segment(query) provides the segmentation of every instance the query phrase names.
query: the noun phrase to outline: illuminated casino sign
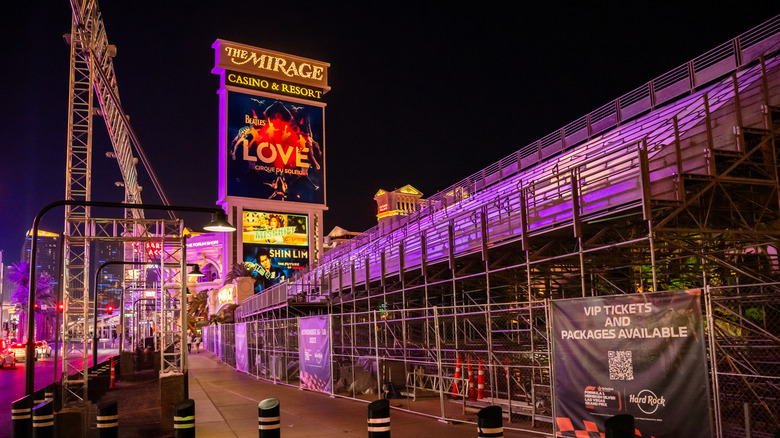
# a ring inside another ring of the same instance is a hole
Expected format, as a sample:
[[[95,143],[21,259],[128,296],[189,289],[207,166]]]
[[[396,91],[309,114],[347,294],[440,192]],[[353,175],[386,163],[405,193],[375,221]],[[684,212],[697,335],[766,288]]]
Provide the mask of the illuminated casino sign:
[[[330,89],[327,84],[327,70],[330,64],[323,62],[241,44],[218,39],[212,46],[215,50],[216,57],[215,64],[215,69],[221,69],[252,74],[260,76],[314,87],[326,91]]]
[[[324,93],[322,89],[306,86],[298,85],[280,80],[270,79],[244,73],[228,71],[225,76],[226,85],[231,85],[261,91],[266,91],[290,96],[320,101]]]
[[[219,290],[217,294],[217,299],[219,307],[220,306],[226,303],[231,303],[235,302],[236,295],[235,292],[235,285],[228,285]]]
[[[234,219],[244,221],[243,237],[235,236],[224,254],[228,264],[242,262],[253,267],[255,293],[282,282],[318,259],[322,253],[322,214],[327,208],[325,178],[325,94],[331,90],[327,80],[330,63],[218,39],[213,44],[215,63],[211,72],[220,77],[219,100],[219,173],[218,203],[226,210],[245,215]],[[278,218],[286,224],[270,229],[271,218]]]

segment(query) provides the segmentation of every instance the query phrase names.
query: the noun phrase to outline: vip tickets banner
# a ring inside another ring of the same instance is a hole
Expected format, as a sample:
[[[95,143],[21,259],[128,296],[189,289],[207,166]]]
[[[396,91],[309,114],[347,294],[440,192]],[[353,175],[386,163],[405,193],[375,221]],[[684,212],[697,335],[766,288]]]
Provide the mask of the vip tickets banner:
[[[331,369],[328,316],[315,316],[306,318],[300,318],[299,324],[300,379],[302,388],[328,393],[331,391]]]
[[[309,265],[307,216],[303,215],[244,210],[243,215],[243,258],[245,266],[251,271],[255,281],[255,294],[294,275],[295,271],[304,268]]]
[[[708,438],[712,436],[707,367],[701,314],[700,293],[678,292],[649,293],[552,301],[553,353],[556,427],[561,436],[586,436],[587,431],[604,433],[604,420],[618,414],[631,414],[635,419],[636,430],[643,436],[665,437],[676,436]]]
[[[227,195],[232,196],[267,199],[285,201],[324,204],[324,148],[323,136],[324,110],[320,107],[230,91],[227,100]]]
[[[236,370],[247,373],[248,371],[248,357],[247,338],[246,323],[235,323],[236,363]]]

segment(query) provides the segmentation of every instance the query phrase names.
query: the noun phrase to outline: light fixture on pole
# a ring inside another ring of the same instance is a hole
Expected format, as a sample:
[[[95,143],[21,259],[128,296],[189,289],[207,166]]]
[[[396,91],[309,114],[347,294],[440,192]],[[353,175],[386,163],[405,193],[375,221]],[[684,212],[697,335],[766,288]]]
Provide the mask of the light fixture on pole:
[[[144,262],[124,261],[107,261],[100,265],[96,271],[94,281],[94,295],[93,318],[93,334],[92,365],[96,367],[98,355],[98,346],[99,338],[97,330],[98,322],[98,302],[97,298],[98,282],[100,276],[100,272],[106,267],[112,265],[148,265]],[[124,294],[120,301],[120,329],[122,332],[119,347],[120,354],[122,350],[124,342]],[[200,272],[198,264],[193,263],[186,266],[192,266],[192,270],[187,274],[194,277],[205,276]],[[179,265],[168,264],[164,264],[164,267],[174,267]],[[112,309],[110,305],[108,309]],[[189,292],[187,288],[188,295]]]
[[[27,337],[25,361],[25,395],[32,395],[34,391],[34,363],[35,341],[35,292],[36,288],[35,275],[38,229],[43,215],[50,210],[59,206],[77,206],[84,207],[134,209],[145,210],[177,211],[211,213],[213,215],[212,222],[205,227],[209,231],[235,231],[236,228],[230,225],[224,212],[221,207],[176,206],[168,205],[140,204],[116,202],[61,200],[46,205],[38,212],[34,219],[31,233],[32,241],[30,256],[30,268],[28,284],[28,306]]]
[[[189,264],[187,265],[192,265],[192,269],[191,270],[188,274],[188,276],[193,277],[206,277],[204,276],[206,275],[201,272],[198,264]]]
[[[227,216],[221,208],[215,211],[212,217],[212,221],[210,223],[203,227],[206,230],[212,232],[231,232],[237,229],[229,223]]]

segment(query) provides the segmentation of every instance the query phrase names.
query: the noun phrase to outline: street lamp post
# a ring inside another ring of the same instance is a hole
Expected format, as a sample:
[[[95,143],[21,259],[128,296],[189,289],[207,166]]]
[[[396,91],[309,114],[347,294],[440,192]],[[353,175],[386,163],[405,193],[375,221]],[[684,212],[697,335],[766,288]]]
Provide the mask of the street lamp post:
[[[25,393],[31,396],[34,392],[34,377],[35,323],[34,318],[35,304],[35,273],[38,229],[42,216],[51,209],[61,206],[74,206],[104,208],[114,208],[148,210],[177,211],[210,213],[214,215],[212,222],[203,228],[209,231],[235,231],[235,227],[230,225],[224,212],[221,207],[172,206],[168,205],[140,204],[114,202],[61,200],[46,205],[38,212],[34,219],[31,235],[32,239],[30,262],[30,270],[28,284],[28,306],[27,337],[25,361]]]
[[[92,363],[93,367],[97,365],[98,351],[98,346],[99,338],[97,329],[98,323],[98,304],[97,297],[99,276],[101,271],[106,267],[112,265],[148,265],[144,262],[122,261],[107,261],[100,265],[95,274],[94,288],[93,327],[93,355]],[[193,271],[187,274],[189,276],[202,276],[203,274],[196,268],[198,265],[194,263],[188,263],[185,265],[193,267]],[[120,310],[120,321],[124,319],[124,292],[120,301],[119,312]],[[121,354],[124,338],[124,323],[120,322],[120,331],[122,332],[122,338],[120,339],[119,350]],[[175,267],[179,265],[162,263],[164,267]],[[181,290],[186,290],[186,284]],[[185,299],[186,297],[181,298]]]

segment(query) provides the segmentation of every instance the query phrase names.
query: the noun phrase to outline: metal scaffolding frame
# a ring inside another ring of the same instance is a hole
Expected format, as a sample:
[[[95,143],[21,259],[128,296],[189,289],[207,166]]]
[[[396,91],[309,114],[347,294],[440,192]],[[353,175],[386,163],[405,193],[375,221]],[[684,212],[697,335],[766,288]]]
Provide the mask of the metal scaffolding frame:
[[[131,143],[142,162],[163,204],[169,205],[167,197],[146,157],[121,105],[112,58],[116,55],[116,47],[109,44],[97,0],[71,0],[72,17],[70,34],[66,35],[66,40],[70,45],[68,132],[65,199],[71,201],[91,201],[91,175],[93,116],[99,115],[103,117],[123,179],[125,203],[141,204],[141,198],[136,167],[138,160],[131,151]],[[77,337],[63,336],[63,350],[72,356],[63,355],[63,406],[82,404],[86,401],[88,358],[90,267],[90,242],[110,235],[100,228],[102,220],[92,218],[90,207],[74,205],[66,206],[63,244],[64,294],[63,333],[79,333]],[[148,223],[144,221],[144,211],[138,208],[125,210],[125,218],[135,218],[138,222],[123,225],[122,234],[112,234],[123,241],[143,241],[149,238]],[[169,210],[170,218],[180,227],[173,212]],[[138,261],[129,254],[128,260]]]
[[[323,255],[321,261],[283,284],[248,299],[237,310],[236,317],[262,332],[270,327],[293,325],[296,317],[317,313],[332,315],[334,382],[349,374],[345,388],[334,389],[334,394],[366,398],[356,386],[360,367],[376,375],[369,397],[375,397],[396,361],[415,398],[423,385],[441,399],[441,409],[431,415],[454,420],[485,404],[499,404],[518,421],[508,427],[549,428],[552,391],[548,326],[549,301],[565,298],[700,288],[705,290],[713,400],[718,436],[746,426],[773,432],[780,424],[776,385],[780,374],[780,328],[772,317],[777,317],[777,283],[780,273],[780,191],[777,142],[780,137],[780,56],[778,50],[778,16],[765,29],[754,30],[723,47],[734,47],[737,60],[720,63],[714,57],[722,47],[651,83],[645,109],[624,118],[630,105],[607,106],[589,115],[581,131],[568,127],[434,196],[405,220],[388,227],[379,226]],[[508,381],[505,390],[495,386],[488,402],[459,400],[462,410],[453,412],[451,394],[455,368],[466,363],[465,356],[483,360],[489,382]],[[287,357],[287,367],[298,357],[267,342],[253,344],[260,354]],[[752,425],[745,425],[743,408],[754,412]]]

